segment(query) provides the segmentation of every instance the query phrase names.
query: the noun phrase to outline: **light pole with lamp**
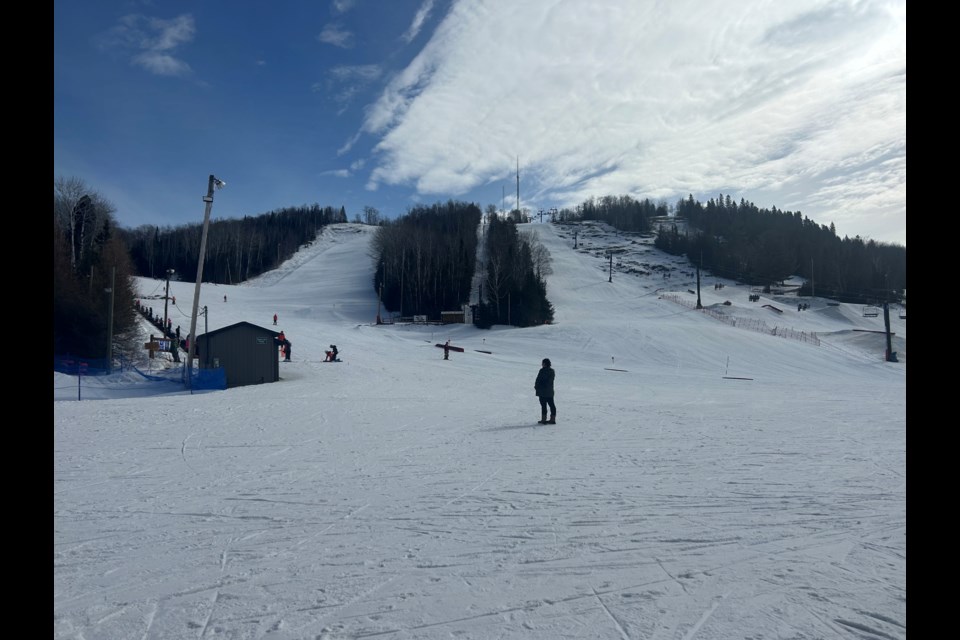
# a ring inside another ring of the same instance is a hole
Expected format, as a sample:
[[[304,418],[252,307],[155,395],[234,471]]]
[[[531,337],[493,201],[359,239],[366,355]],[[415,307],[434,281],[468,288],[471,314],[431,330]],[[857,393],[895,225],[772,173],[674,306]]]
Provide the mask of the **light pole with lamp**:
[[[211,174],[209,178],[207,195],[202,198],[205,203],[205,211],[198,262],[197,275],[192,309],[190,330],[188,340],[188,352],[185,372],[188,387],[192,390],[192,374],[193,358],[196,348],[196,326],[203,267],[210,215],[212,207],[214,189],[221,189],[227,184]]]
[[[170,278],[175,272],[175,270],[171,268],[166,269],[166,279],[165,302],[164,313],[163,330],[165,334],[167,333],[168,319],[169,286]]]

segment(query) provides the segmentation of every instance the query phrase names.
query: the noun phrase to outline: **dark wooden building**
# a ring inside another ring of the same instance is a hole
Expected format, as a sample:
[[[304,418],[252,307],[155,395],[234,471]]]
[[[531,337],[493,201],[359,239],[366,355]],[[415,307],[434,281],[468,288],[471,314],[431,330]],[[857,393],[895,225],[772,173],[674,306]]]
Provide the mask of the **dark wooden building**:
[[[246,322],[240,322],[235,324],[212,331],[197,337],[197,344],[199,351],[198,359],[200,368],[224,368],[227,388],[279,381],[279,351],[276,339],[280,333]]]

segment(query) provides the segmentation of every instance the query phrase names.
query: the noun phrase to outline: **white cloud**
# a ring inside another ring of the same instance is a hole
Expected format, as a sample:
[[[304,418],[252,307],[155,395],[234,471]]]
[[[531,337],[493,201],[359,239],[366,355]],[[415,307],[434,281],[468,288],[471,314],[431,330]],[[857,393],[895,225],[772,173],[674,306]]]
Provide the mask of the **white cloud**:
[[[523,3],[475,0],[456,2],[419,55],[391,81],[368,111],[363,130],[378,137],[371,184],[413,185],[420,194],[461,194],[512,175],[515,157],[520,154],[527,195],[564,206],[594,195],[622,194],[671,199],[693,193],[732,193],[764,206],[798,210],[821,223],[845,218],[857,218],[882,203],[884,215],[900,223],[905,241],[905,17],[882,2],[727,2],[720,0],[684,0],[666,4],[631,1],[548,1]]]
[[[142,67],[158,75],[177,76],[184,75],[190,71],[190,67],[184,62],[168,55],[156,52],[146,52],[133,57],[132,63]]]
[[[342,30],[339,24],[327,24],[316,38],[321,42],[343,48],[350,48],[353,44],[353,36],[352,32]]]
[[[324,88],[314,83],[313,91],[326,91],[341,107],[340,114],[344,111],[358,94],[371,83],[380,78],[383,72],[382,68],[378,65],[368,64],[370,65],[342,65],[334,67],[328,71],[328,79]]]
[[[408,43],[414,40],[419,33],[428,17],[434,5],[434,0],[425,0],[419,8],[415,15],[411,24],[407,31],[401,38]]]
[[[127,15],[120,19],[119,24],[97,38],[97,42],[101,49],[110,50],[114,49],[130,53],[132,64],[143,67],[154,74],[176,76],[185,75],[191,71],[189,64],[173,55],[181,45],[192,41],[196,32],[194,17],[190,14],[185,14],[169,20],[139,15]]]
[[[334,0],[331,7],[332,12],[337,14],[341,14],[346,12],[350,10],[355,4],[355,0]]]
[[[350,151],[355,144],[358,140],[362,132],[358,132],[355,134],[337,150],[337,155],[340,156]]]
[[[332,68],[329,72],[332,77],[340,81],[355,81],[370,82],[379,78],[382,74],[382,69],[379,65],[370,64],[366,65],[340,65]]]

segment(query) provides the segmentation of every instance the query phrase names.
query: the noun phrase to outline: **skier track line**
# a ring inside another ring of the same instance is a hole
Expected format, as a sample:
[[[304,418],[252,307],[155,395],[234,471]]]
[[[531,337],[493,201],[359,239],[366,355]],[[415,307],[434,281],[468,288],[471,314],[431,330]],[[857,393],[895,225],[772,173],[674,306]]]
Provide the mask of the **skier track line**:
[[[608,608],[594,588],[591,585],[591,590],[602,608],[606,614],[611,620],[619,632],[621,637],[625,640],[630,640],[630,638],[619,621]]]
[[[716,609],[721,601],[718,598],[708,610],[704,612],[702,616],[689,632],[685,635],[683,640],[693,640],[701,627],[706,622]]]

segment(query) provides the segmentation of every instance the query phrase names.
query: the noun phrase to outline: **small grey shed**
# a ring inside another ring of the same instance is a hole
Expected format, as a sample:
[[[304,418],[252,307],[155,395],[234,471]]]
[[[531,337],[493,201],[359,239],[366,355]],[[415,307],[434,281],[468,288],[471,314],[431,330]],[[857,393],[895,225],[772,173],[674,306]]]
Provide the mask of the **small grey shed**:
[[[280,334],[272,330],[243,321],[197,336],[197,343],[199,351],[198,360],[200,369],[223,367],[225,374],[227,388],[279,381],[279,349],[276,340]]]

